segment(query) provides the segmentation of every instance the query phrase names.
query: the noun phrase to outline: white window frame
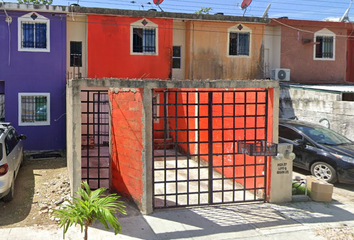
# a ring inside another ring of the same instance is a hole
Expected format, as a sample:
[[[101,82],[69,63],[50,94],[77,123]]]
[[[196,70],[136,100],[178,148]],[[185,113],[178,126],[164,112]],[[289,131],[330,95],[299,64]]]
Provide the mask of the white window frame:
[[[251,58],[252,52],[252,30],[244,25],[242,24],[237,24],[233,26],[229,28],[228,27],[227,42],[227,56],[233,58]],[[249,51],[248,55],[230,55],[230,33],[249,33]],[[243,26],[241,30],[239,30],[239,25]]]
[[[18,125],[21,126],[45,126],[50,125],[50,93],[18,93]],[[22,100],[22,96],[43,96],[47,97],[47,119],[46,121],[34,122],[22,122],[22,117],[21,119],[22,113],[22,104],[21,106]]]
[[[158,37],[158,25],[149,20],[145,18],[135,22],[130,25],[130,54],[133,55],[158,55],[158,42],[159,44]],[[133,52],[133,38],[134,28],[153,29],[155,29],[155,52]],[[147,22],[146,23],[144,26],[143,22]]]
[[[313,51],[313,58],[314,60],[327,61],[334,61],[335,59],[336,41],[336,34],[331,31],[325,28],[319,31],[315,32],[314,37],[314,43],[316,43],[316,38],[319,36],[329,37],[333,37],[333,58],[316,58],[316,44],[314,44]]]
[[[18,51],[35,52],[50,52],[50,20],[47,18],[35,12],[31,12],[31,13],[26,14],[18,18]],[[34,23],[32,24],[39,23],[45,23],[47,26],[46,31],[47,29],[46,36],[46,48],[28,48],[22,47],[23,35],[22,28],[22,24],[25,23]],[[34,21],[31,17],[32,14],[36,14],[37,17]]]

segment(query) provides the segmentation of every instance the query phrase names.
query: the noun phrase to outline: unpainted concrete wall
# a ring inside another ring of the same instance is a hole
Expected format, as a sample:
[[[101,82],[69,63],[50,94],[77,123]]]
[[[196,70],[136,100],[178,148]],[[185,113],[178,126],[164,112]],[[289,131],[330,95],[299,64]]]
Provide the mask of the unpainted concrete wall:
[[[354,115],[354,102],[342,101],[342,96],[340,92],[331,92],[318,90],[288,87],[282,86],[280,92],[280,109],[279,114],[281,118],[292,118],[296,117],[300,120],[321,124],[334,130],[344,135],[354,141],[354,123],[353,119]]]

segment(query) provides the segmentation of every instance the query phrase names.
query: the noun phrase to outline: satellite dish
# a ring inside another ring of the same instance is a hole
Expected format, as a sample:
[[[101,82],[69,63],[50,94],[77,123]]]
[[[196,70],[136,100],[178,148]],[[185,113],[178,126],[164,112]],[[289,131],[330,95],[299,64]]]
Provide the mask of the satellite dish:
[[[241,4],[241,9],[244,10],[251,4],[252,0],[243,0]]]
[[[158,5],[162,3],[164,1],[162,0],[153,0],[154,4]]]
[[[268,5],[265,11],[262,16],[262,18],[268,18],[269,17],[268,14],[269,9],[271,5],[272,4],[268,4]]]
[[[352,4],[353,0],[351,0],[349,6],[343,15],[339,20],[339,22],[346,22],[344,21],[350,22],[349,17],[348,15]]]
[[[162,12],[164,12],[162,8],[161,9],[160,4],[164,1],[162,0],[153,0],[154,4],[158,6]]]

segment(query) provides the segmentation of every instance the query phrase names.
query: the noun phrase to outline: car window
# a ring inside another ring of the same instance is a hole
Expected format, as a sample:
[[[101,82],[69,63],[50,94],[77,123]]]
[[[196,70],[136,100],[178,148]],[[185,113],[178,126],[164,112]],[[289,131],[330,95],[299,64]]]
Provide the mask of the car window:
[[[287,127],[280,125],[279,128],[279,137],[280,137],[294,141],[294,140],[298,139],[302,139],[302,135],[291,129]]]
[[[309,137],[316,142],[321,144],[332,145],[348,144],[352,144],[354,143],[342,135],[330,129],[324,127],[318,126],[319,127],[301,126],[294,126],[298,129],[304,133]]]
[[[15,132],[14,130],[10,130],[7,135],[5,139],[5,143],[6,155],[9,155],[11,152],[15,147],[17,143],[17,138],[15,136]]]

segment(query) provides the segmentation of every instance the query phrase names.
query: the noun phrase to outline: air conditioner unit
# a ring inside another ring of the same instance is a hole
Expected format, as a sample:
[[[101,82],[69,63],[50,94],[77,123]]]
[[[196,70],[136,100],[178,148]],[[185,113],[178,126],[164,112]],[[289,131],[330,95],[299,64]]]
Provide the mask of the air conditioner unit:
[[[280,81],[290,81],[290,69],[278,68],[272,70],[272,79]]]

